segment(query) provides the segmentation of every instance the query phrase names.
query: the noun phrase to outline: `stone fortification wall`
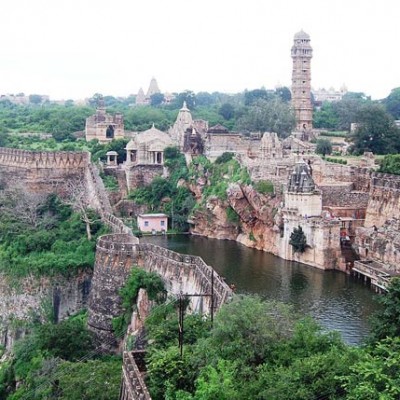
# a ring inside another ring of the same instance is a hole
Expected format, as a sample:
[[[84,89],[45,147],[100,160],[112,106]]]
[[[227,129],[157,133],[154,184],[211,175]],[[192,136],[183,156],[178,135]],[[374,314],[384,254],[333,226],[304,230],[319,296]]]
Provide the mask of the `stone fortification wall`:
[[[355,240],[355,246],[363,260],[364,259],[378,261],[384,264],[388,271],[396,273],[400,273],[400,220],[397,218],[393,218],[385,222],[384,226],[376,227],[358,228]]]
[[[18,287],[12,284],[9,277],[0,274],[0,345],[8,349],[12,347],[14,340],[24,333],[26,328],[17,328],[24,325],[17,324],[20,321],[30,321],[32,317],[37,317],[42,318],[46,305],[52,305],[56,320],[61,320],[77,312],[86,307],[90,288],[92,275],[91,271],[83,271],[75,277],[68,278],[61,276],[45,277],[39,278],[29,277],[18,281]]]
[[[121,300],[118,292],[125,283],[128,276],[133,265],[138,263],[138,239],[132,235],[124,234],[114,234],[102,236],[98,239],[96,247],[96,257],[92,285],[92,289],[90,293],[88,311],[89,311],[88,324],[89,328],[94,332],[100,346],[106,351],[116,348],[117,342],[112,329],[112,319],[122,313]]]
[[[296,211],[285,210],[284,225],[284,235],[278,239],[279,243],[278,251],[276,255],[287,260],[297,261],[322,269],[339,269],[340,247],[340,222],[337,220],[324,220],[317,218],[302,218],[297,215]],[[307,239],[307,247],[305,253],[295,253],[290,243],[290,238],[292,231],[300,225]]]
[[[312,177],[317,186],[323,186],[327,184],[334,184],[353,183],[353,190],[369,192],[371,176],[372,172],[370,168],[363,168],[355,166],[349,166],[340,164],[323,162],[324,161],[315,161],[312,165]]]
[[[112,208],[103,182],[99,174],[98,168],[94,164],[89,164],[86,172],[87,190],[89,198],[91,199],[92,207],[100,212],[100,214],[105,213],[112,214]]]
[[[146,186],[150,184],[154,178],[163,174],[164,169],[162,165],[138,165],[134,166],[125,166],[127,185],[128,191],[134,189],[138,187]]]
[[[242,153],[246,154],[248,150],[248,145],[247,141],[243,140],[242,136],[238,134],[228,133],[219,133],[213,134],[207,133],[208,136],[205,143],[205,155],[212,160],[223,154],[225,152],[232,152],[236,154]]]
[[[329,185],[324,185],[318,186],[322,193],[322,203],[324,207],[337,207],[356,206],[361,209],[365,209],[368,203],[369,195],[367,192],[355,191],[353,189],[354,184],[352,182],[348,182],[343,184]]]
[[[258,159],[250,159],[249,157],[242,155],[238,155],[237,158],[240,163],[246,167],[253,182],[257,182],[263,180],[271,181],[274,185],[275,193],[279,194],[283,192],[283,188],[286,184],[293,166],[295,162],[295,158],[280,158]]]
[[[144,366],[144,352],[140,351],[134,351],[130,352],[123,352],[122,383],[120,393],[119,400],[151,400],[151,398],[143,378],[142,373],[145,373],[144,368],[140,368],[140,366]]]
[[[232,292],[229,287],[217,273],[198,256],[180,254],[164,248],[151,244],[140,244],[140,254],[141,264],[146,271],[158,273],[163,279],[170,294],[177,295],[181,293],[186,294],[206,294],[210,295],[212,292],[212,281],[213,279],[214,309],[216,310],[227,301]],[[190,298],[191,302],[191,309],[196,312],[209,314],[211,309],[211,296],[207,297],[196,297]]]
[[[103,182],[99,175],[99,171],[95,165],[90,164],[87,169],[86,176],[87,186],[86,186],[91,205],[95,209],[99,212],[103,222],[110,227],[113,233],[119,233],[132,234],[132,230],[125,225],[123,221],[113,215],[111,206],[108,195]]]
[[[125,283],[131,269],[136,265],[142,266],[145,270],[158,273],[165,282],[168,291],[171,295],[186,294],[212,294],[212,285],[214,289],[214,309],[216,310],[231,296],[232,292],[228,285],[199,257],[179,254],[151,244],[140,244],[137,238],[128,234],[114,234],[99,237],[96,248],[96,257],[92,287],[89,300],[89,311],[88,326],[94,332],[100,346],[105,350],[115,349],[117,342],[112,329],[112,319],[122,313],[121,302],[118,292]],[[211,305],[211,297],[190,297],[192,310],[197,312],[210,313]]]
[[[20,168],[35,168],[68,169],[85,168],[90,162],[90,153],[86,152],[71,152],[67,151],[53,152],[30,151],[17,149],[5,148],[0,148],[0,165],[4,166]]]
[[[53,192],[61,189],[66,180],[77,179],[82,179],[87,168],[90,163],[90,153],[86,152],[41,152],[4,148],[0,148],[0,176],[3,183],[8,186],[17,184],[23,184],[28,190],[36,192]]]
[[[382,226],[385,222],[394,216],[398,216],[400,212],[400,176],[388,174],[376,173],[376,172],[372,174],[371,184],[371,188],[366,216],[365,226],[370,227],[374,225],[378,227]]]

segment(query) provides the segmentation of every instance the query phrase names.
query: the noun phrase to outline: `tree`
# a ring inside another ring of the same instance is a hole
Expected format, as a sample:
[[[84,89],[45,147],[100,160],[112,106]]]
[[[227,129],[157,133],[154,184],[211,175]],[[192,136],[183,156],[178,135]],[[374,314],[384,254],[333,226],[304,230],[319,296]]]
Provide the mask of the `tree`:
[[[195,109],[196,103],[196,96],[194,92],[189,90],[186,90],[186,91],[179,93],[176,97],[174,101],[175,108],[181,108],[184,102],[186,102],[187,107],[191,110]]]
[[[229,120],[233,118],[235,113],[234,107],[229,103],[226,103],[222,104],[218,111],[218,112],[224,119]]]
[[[290,88],[282,86],[284,87],[280,87],[275,90],[275,94],[283,101],[286,102],[290,102],[291,100],[291,93]]]
[[[339,129],[339,119],[335,108],[333,104],[329,102],[324,102],[319,110],[314,111],[313,116],[313,126],[316,128],[335,129]]]
[[[165,98],[164,94],[160,93],[155,93],[150,96],[150,104],[155,107],[160,105],[164,102]]]
[[[85,223],[87,238],[90,242],[92,238],[91,226],[100,220],[92,208],[91,203],[84,179],[82,177],[80,180],[74,181],[67,181],[65,185],[65,190],[66,192],[64,198],[65,203],[71,206],[73,210],[79,214],[82,221]]]
[[[46,194],[40,193],[29,192],[22,183],[15,183],[12,188],[0,192],[0,211],[3,216],[7,216],[24,225],[33,228],[37,228],[41,221],[41,217],[39,209],[41,206],[45,204],[47,198]]]
[[[352,146],[352,152],[356,154],[361,154],[367,151],[377,154],[387,154],[393,152],[397,152],[400,148],[399,133],[400,135],[399,129],[396,127],[392,118],[385,110],[383,106],[378,104],[365,104],[356,115],[357,128],[354,133],[352,133],[350,137],[353,143]]]
[[[392,90],[388,97],[383,100],[382,102],[386,108],[387,112],[391,114],[395,119],[400,119],[400,87]]]
[[[215,103],[215,99],[213,95],[207,92],[200,92],[196,94],[196,104],[199,106],[206,106],[208,107]]]
[[[355,365],[350,368],[350,373],[342,376],[343,385],[347,392],[345,398],[350,400],[369,399],[373,400],[376,399],[388,400],[400,398],[400,337],[391,337],[378,342],[376,346],[361,354],[361,358]]]
[[[275,98],[269,101],[263,100],[257,100],[237,122],[237,127],[243,131],[252,132],[276,132],[281,137],[287,137],[295,126],[295,120],[293,112],[289,105],[283,102],[279,98]]]
[[[249,91],[245,91],[244,98],[244,102],[246,106],[249,106],[260,100],[271,100],[275,96],[273,92],[272,91],[268,91],[264,88],[260,88],[262,89],[256,89]]]
[[[383,307],[380,311],[376,312],[372,320],[370,338],[370,342],[375,342],[388,337],[400,337],[400,278],[395,277],[391,279],[387,294],[379,298],[379,300]]]
[[[331,154],[332,150],[332,146],[331,142],[327,139],[318,139],[316,145],[316,150],[315,150],[317,154],[321,154],[325,157],[326,154]]]
[[[29,101],[31,104],[35,104],[36,105],[41,103],[42,101],[42,96],[40,95],[35,94],[31,94],[30,96],[29,94]]]
[[[278,345],[292,336],[293,330],[298,317],[288,305],[276,302],[266,302],[257,297],[249,296],[237,296],[222,308],[215,317],[214,325],[209,337],[203,342],[199,343],[199,351],[202,357],[210,363],[215,363],[220,359],[235,361],[240,357],[240,361],[248,365],[256,366],[268,360],[271,353]]]
[[[379,172],[383,173],[387,173],[391,174],[400,175],[400,154],[394,154],[390,155],[386,155],[383,159],[380,164]]]
[[[337,119],[337,123],[335,129],[341,130],[345,130],[350,131],[351,123],[356,122],[356,118],[357,114],[362,107],[367,104],[371,104],[371,101],[362,93],[357,93],[347,92],[343,97],[341,101],[333,103],[332,106],[333,111]]]
[[[299,224],[298,228],[294,228],[293,232],[292,232],[290,237],[289,244],[292,245],[294,252],[302,253],[306,251],[307,246],[306,237],[300,225]]]

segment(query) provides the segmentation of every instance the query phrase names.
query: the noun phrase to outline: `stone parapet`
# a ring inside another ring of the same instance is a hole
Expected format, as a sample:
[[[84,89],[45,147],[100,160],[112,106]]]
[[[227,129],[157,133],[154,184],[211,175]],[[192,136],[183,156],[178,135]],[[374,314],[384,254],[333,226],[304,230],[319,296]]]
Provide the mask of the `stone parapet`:
[[[142,351],[134,351],[130,352],[123,352],[122,383],[120,393],[119,400],[152,400],[144,381],[142,374],[143,372],[140,367],[142,364],[141,359],[145,353]]]
[[[185,255],[151,244],[140,244],[137,238],[129,234],[113,234],[100,237],[97,242],[96,251],[96,257],[88,310],[89,314],[88,323],[89,327],[95,334],[99,345],[106,351],[112,350],[116,348],[118,341],[113,332],[112,319],[122,314],[119,291],[124,285],[133,267],[139,266],[148,271],[158,273],[162,278],[170,295],[177,296],[181,294],[188,295],[191,302],[190,307],[192,311],[209,314],[212,307],[215,312],[232,296],[232,290],[216,272],[199,257],[190,255]],[[210,298],[213,293],[213,300]]]
[[[219,275],[198,256],[180,254],[153,244],[140,244],[141,259],[144,268],[150,271],[156,272],[163,277],[167,284],[167,289],[172,295],[187,294],[196,294],[211,295],[213,286],[214,301],[213,305],[215,310],[219,309],[223,303],[225,303],[232,294],[232,290]],[[207,314],[211,306],[211,296],[203,299],[199,298],[195,298],[191,299],[192,309],[199,312],[203,312]]]
[[[6,166],[18,168],[46,168],[51,169],[55,168],[59,169],[63,169],[86,168],[90,163],[90,152],[72,152],[68,151],[50,152],[44,152],[5,148],[0,148],[0,166]]]

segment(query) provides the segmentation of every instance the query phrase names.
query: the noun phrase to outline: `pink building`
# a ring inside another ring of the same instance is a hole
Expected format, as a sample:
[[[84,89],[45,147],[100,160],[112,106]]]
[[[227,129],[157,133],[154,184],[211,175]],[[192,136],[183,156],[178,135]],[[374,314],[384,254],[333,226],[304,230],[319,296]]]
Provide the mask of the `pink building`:
[[[140,214],[137,218],[137,222],[139,230],[143,232],[166,232],[168,228],[168,215],[161,213],[156,213],[152,214]]]

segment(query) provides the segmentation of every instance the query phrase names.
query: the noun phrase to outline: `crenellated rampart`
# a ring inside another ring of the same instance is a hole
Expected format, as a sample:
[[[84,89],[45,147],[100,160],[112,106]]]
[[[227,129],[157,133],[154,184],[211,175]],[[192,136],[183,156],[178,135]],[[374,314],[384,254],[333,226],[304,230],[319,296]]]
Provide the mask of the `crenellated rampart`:
[[[218,309],[222,304],[226,302],[232,291],[219,275],[198,256],[180,254],[153,244],[146,243],[139,246],[141,266],[146,270],[150,272],[155,272],[162,276],[167,288],[168,292],[173,295],[186,294],[201,294],[207,296],[190,298],[191,302],[192,311],[209,314],[211,309],[211,295],[213,292],[213,305],[214,309]]]
[[[1,183],[8,188],[17,185],[23,185],[28,191],[44,193],[48,193],[56,191],[62,191],[66,181],[71,180],[82,180],[90,162],[90,153],[86,152],[45,152],[33,151],[5,148],[0,148],[0,175]]]
[[[90,162],[90,153],[86,152],[59,151],[57,152],[32,151],[7,148],[0,148],[0,167],[26,168],[67,169],[86,168]]]
[[[89,302],[89,312],[88,325],[95,334],[100,345],[106,350],[114,349],[117,343],[112,327],[112,319],[121,314],[121,301],[119,295],[119,291],[126,281],[131,269],[136,266],[141,267],[147,271],[158,273],[164,281],[169,294],[177,297],[180,293],[188,295],[190,302],[190,309],[195,312],[210,314],[212,308],[214,312],[231,297],[232,291],[219,275],[199,257],[190,255],[183,255],[152,244],[140,244],[137,238],[129,234],[113,234],[103,236],[98,239],[96,249],[96,257],[92,287]]]

